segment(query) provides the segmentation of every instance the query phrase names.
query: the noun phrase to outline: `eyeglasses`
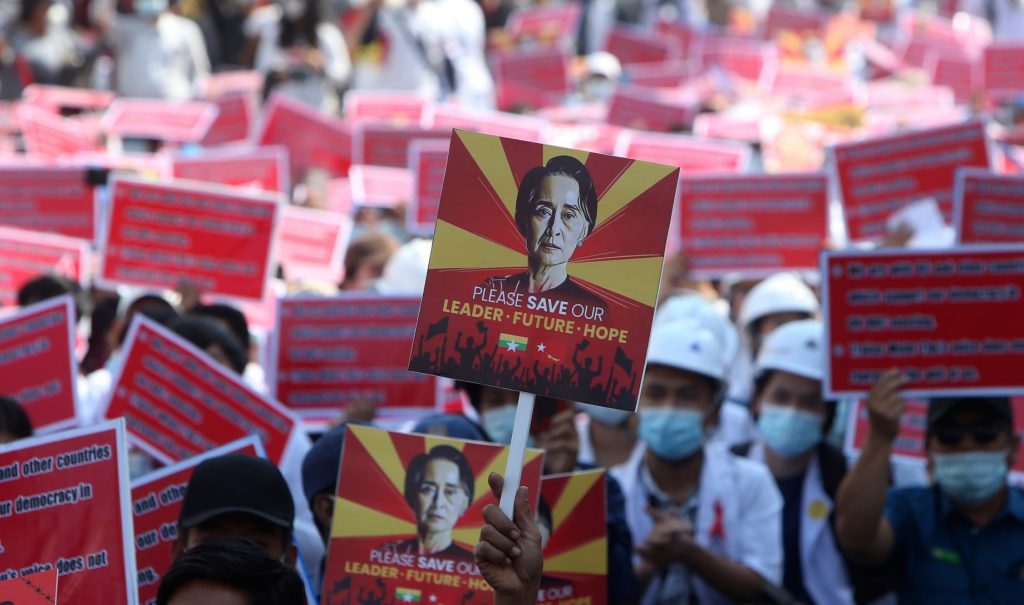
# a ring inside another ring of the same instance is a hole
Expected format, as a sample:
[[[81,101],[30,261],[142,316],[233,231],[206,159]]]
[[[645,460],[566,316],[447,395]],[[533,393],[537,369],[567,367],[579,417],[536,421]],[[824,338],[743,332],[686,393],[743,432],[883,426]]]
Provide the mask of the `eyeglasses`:
[[[970,434],[973,440],[978,444],[985,445],[994,442],[1003,431],[1007,430],[1005,423],[997,422],[967,426],[952,424],[936,427],[933,432],[934,436],[945,446],[954,446],[960,443],[966,435]]]

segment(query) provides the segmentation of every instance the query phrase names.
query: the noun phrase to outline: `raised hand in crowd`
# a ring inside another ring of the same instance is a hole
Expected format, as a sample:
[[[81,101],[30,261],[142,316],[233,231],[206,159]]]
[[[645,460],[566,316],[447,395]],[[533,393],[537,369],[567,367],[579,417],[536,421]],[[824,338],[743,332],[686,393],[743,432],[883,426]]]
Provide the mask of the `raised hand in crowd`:
[[[513,519],[509,519],[496,505],[490,505],[483,510],[486,524],[481,531],[480,541],[474,549],[474,559],[484,579],[495,589],[495,605],[526,605],[536,603],[543,569],[541,534],[529,505],[529,496],[527,487],[519,487],[515,497]],[[487,479],[495,498],[500,498],[504,485],[503,476],[492,472]]]

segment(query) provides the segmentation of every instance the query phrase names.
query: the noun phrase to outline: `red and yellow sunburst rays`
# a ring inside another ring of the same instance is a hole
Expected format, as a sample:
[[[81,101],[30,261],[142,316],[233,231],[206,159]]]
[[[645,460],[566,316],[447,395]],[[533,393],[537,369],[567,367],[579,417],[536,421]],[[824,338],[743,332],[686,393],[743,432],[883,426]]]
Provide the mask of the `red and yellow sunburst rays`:
[[[584,163],[594,182],[599,199],[596,227],[570,261],[568,273],[612,301],[626,307],[641,305],[654,307],[664,248],[664,238],[652,236],[668,225],[652,225],[652,217],[669,216],[673,201],[678,168],[457,130],[453,136],[435,234],[435,242],[444,242],[434,248],[429,269],[493,275],[523,271],[526,265],[525,245],[514,220],[518,183],[529,169],[542,165],[554,156],[569,155]]]
[[[407,538],[416,532],[413,516],[404,498],[406,470],[413,457],[429,451],[439,445],[448,445],[464,453],[474,471],[474,500],[454,531],[453,536],[457,542],[471,545],[478,542],[483,504],[491,495],[486,479],[491,472],[504,472],[508,450],[496,446],[476,444],[437,436],[394,433],[369,427],[351,426],[346,440],[341,477],[342,485],[333,515],[331,537],[336,538]],[[541,450],[527,449],[523,466],[536,462],[543,454]]]
[[[545,573],[563,576],[571,574],[607,574],[607,539],[604,525],[592,522],[596,518],[604,518],[605,492],[604,471],[596,470],[577,473],[567,477],[545,478],[543,490],[546,498],[553,492],[558,495],[549,502],[552,514],[553,538],[545,553]],[[549,491],[549,481],[564,482],[564,484],[551,486],[557,488]]]

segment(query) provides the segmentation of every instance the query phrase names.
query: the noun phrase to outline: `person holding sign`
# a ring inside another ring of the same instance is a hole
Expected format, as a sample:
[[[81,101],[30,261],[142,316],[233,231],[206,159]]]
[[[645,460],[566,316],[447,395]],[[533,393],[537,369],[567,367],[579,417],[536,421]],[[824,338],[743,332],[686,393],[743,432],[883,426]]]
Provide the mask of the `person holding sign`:
[[[726,368],[721,343],[707,330],[694,323],[683,321],[660,326],[652,336],[640,399],[639,434],[646,450],[612,472],[627,494],[626,513],[637,546],[635,568],[646,589],[642,604],[688,603],[693,598],[704,604],[757,601],[768,586],[781,582],[783,560],[781,520],[783,501],[768,470],[762,464],[732,455],[724,445],[706,437],[715,429],[726,386]]]
[[[542,535],[529,505],[528,487],[523,486],[516,491],[511,520],[493,503],[484,509],[485,526],[481,529],[480,540],[474,549],[474,559],[483,577],[495,592],[495,605],[534,605],[537,601],[543,569],[542,548]],[[487,479],[494,497],[500,499],[504,484],[503,476],[492,472]]]
[[[881,376],[866,399],[871,428],[857,461],[840,486],[835,513],[837,542],[850,556],[866,563],[883,563],[895,573],[894,587],[901,605],[927,604],[1020,603],[1024,574],[1024,489],[1007,485],[1008,469],[1014,461],[1020,440],[1014,433],[1012,402],[1006,397],[965,397],[932,399],[928,405],[926,447],[933,485],[888,489],[890,457],[906,402],[900,392],[908,380],[895,369]]]

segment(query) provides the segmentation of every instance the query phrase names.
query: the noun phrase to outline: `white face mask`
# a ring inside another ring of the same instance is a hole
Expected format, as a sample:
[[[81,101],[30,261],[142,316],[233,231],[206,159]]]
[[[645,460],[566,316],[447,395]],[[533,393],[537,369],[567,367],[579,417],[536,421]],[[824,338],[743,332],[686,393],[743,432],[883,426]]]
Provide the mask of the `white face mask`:
[[[506,444],[510,444],[515,421],[516,409],[516,405],[505,405],[484,411],[480,416],[483,427],[489,436],[495,443]]]
[[[146,18],[150,18],[158,16],[168,8],[168,0],[134,0],[134,10],[137,15]]]

